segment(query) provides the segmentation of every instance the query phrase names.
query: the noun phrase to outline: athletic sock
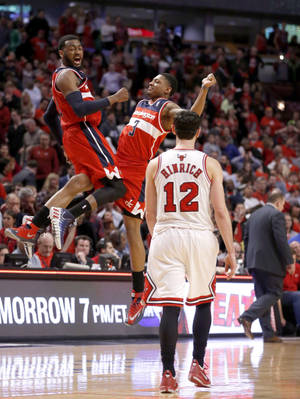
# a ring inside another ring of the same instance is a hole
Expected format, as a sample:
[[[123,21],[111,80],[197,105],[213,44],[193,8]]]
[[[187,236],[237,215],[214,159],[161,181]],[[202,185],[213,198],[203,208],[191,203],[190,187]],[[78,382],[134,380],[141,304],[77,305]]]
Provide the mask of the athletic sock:
[[[90,203],[85,199],[81,201],[81,202],[69,209],[68,210],[75,218],[75,219],[77,218],[84,213],[89,211],[92,209]]]
[[[45,206],[43,206],[36,214],[32,220],[32,223],[37,227],[40,229],[41,228],[45,228],[50,225],[49,212],[49,208],[48,208]]]
[[[142,272],[132,272],[132,276],[133,290],[136,292],[143,292],[144,290],[144,271],[140,271]]]
[[[160,324],[159,330],[161,353],[161,357],[163,365],[163,372],[169,369],[175,378],[176,372],[175,374],[174,362],[176,346],[177,341],[178,337],[178,319],[180,311],[180,307],[174,306],[163,306],[163,312]]]
[[[204,303],[206,304],[197,305],[194,318],[193,325],[193,358],[197,360],[200,366],[203,367],[206,346],[207,344],[208,336],[211,324],[211,318],[210,303]]]

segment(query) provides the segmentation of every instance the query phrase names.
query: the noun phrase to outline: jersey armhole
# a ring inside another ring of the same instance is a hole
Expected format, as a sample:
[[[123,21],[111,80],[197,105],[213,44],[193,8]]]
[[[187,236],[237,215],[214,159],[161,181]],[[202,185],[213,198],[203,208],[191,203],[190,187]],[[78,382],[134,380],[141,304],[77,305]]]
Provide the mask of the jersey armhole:
[[[154,180],[156,179],[160,170],[161,164],[161,155],[158,156],[157,164],[157,168],[154,176]]]
[[[169,131],[164,130],[162,126],[161,119],[161,114],[163,110],[167,104],[171,103],[171,101],[166,101],[162,106],[160,110],[159,111],[158,120],[159,126],[162,132],[165,133],[169,133]]]
[[[56,80],[60,74],[62,72],[67,70],[71,70],[80,80],[80,81],[84,81],[78,86],[78,90],[79,89],[86,84],[88,79],[86,77],[83,79],[78,72],[71,68],[62,68],[62,70],[58,72],[54,80],[54,90],[58,92],[58,93],[62,93],[61,92],[57,87],[56,84]]]
[[[213,183],[212,182],[212,179],[209,177],[206,164],[207,160],[207,156],[206,154],[203,156],[202,163],[204,174],[209,184]]]

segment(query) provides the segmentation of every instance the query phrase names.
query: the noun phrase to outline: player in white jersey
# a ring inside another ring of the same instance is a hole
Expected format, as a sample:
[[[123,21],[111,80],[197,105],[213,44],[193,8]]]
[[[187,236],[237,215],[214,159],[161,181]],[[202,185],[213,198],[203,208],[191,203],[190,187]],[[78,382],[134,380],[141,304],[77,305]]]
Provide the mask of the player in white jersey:
[[[236,268],[231,221],[225,202],[222,169],[217,161],[194,149],[195,141],[199,133],[200,117],[192,111],[182,111],[174,118],[174,129],[176,137],[176,147],[162,154],[149,163],[146,175],[146,219],[152,238],[148,260],[146,284],[143,300],[148,304],[164,307],[159,330],[163,370],[160,388],[161,393],[173,393],[178,387],[175,376],[174,360],[177,338],[178,320],[180,309],[183,305],[186,277],[189,282],[189,289],[186,301],[186,305],[196,305],[193,327],[194,346],[193,357],[188,379],[200,387],[210,387],[210,381],[204,370],[204,357],[211,321],[210,305],[215,296],[215,279],[218,242],[213,232],[214,228],[211,216],[213,207],[215,219],[225,244],[228,254],[225,265],[225,271],[228,279],[234,275]]]

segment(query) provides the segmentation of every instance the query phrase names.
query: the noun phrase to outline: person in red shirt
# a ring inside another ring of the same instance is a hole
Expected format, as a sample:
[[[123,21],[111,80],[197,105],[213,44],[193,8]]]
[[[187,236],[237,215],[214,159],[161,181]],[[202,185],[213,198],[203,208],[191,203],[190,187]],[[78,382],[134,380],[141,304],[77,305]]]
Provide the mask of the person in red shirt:
[[[5,142],[6,137],[11,119],[10,112],[9,108],[4,104],[3,98],[4,97],[0,96],[0,140],[1,142]]]
[[[42,234],[41,234],[37,242],[37,250],[29,261],[28,264],[28,268],[47,268],[51,267],[51,261],[53,257],[54,253],[53,249],[54,247],[54,241],[53,237],[51,233],[44,233]]]
[[[294,265],[287,269],[286,275],[283,282],[283,292],[281,302],[283,306],[292,306],[294,311],[294,315],[296,320],[296,335],[300,337],[300,290],[299,292],[300,286],[300,264],[296,263],[296,253],[297,249],[293,246],[297,245],[300,247],[300,243],[294,241],[292,246],[291,244],[290,246],[292,253],[294,261]]]
[[[264,202],[265,204],[267,201],[268,195],[266,191],[267,186],[267,182],[265,178],[264,177],[260,177],[256,180],[255,185],[255,192],[253,192],[252,197],[256,198],[260,201]]]
[[[263,128],[267,126],[270,126],[271,128],[271,135],[274,136],[276,131],[282,128],[282,123],[277,119],[273,116],[273,109],[270,107],[266,107],[265,110],[265,114],[263,118],[262,118],[260,122],[260,126]]]
[[[47,98],[43,98],[45,99],[42,99],[39,106],[35,111],[35,113],[34,118],[38,126],[44,131],[49,134],[50,134],[50,130],[47,124],[45,123],[44,118],[43,116],[46,110],[49,103],[49,101]]]
[[[37,186],[38,190],[40,190],[47,176],[51,173],[58,173],[59,167],[59,163],[56,151],[54,148],[50,147],[50,138],[49,134],[45,133],[46,134],[41,134],[40,139],[40,145],[32,147],[29,153],[29,160],[36,160],[38,165],[37,174],[36,173]]]
[[[5,237],[4,232],[6,228],[11,228],[15,225],[17,214],[14,212],[10,210],[6,210],[3,215],[3,227],[0,231],[0,243],[5,244],[6,244],[10,253],[15,249],[17,245],[17,241],[7,237]]]
[[[34,50],[34,59],[40,61],[40,62],[44,62],[46,61],[47,53],[47,48],[48,44],[46,40],[44,39],[45,33],[43,30],[39,30],[37,36],[33,37],[30,41],[31,44]]]

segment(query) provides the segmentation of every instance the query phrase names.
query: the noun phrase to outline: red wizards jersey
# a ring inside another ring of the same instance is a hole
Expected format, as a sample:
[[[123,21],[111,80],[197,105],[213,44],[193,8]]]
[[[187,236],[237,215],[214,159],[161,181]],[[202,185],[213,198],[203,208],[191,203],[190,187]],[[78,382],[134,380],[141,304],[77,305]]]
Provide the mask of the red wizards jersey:
[[[72,67],[60,67],[56,69],[52,76],[52,91],[53,99],[55,103],[57,110],[61,116],[61,125],[63,130],[64,130],[73,125],[77,124],[81,122],[88,122],[92,125],[97,126],[100,124],[101,118],[101,112],[99,111],[81,118],[76,115],[72,108],[68,103],[64,96],[56,87],[56,79],[60,72],[67,69],[72,70],[79,79],[80,83],[78,89],[82,95],[83,101],[89,101],[94,100],[87,83],[88,79],[84,73],[84,72]]]
[[[166,136],[168,132],[163,129],[161,121],[161,115],[164,108],[169,101],[164,98],[160,98],[153,102],[150,100],[142,100],[138,103],[132,116],[129,122],[123,129],[119,139],[117,154],[117,158],[121,166],[123,164],[128,163],[129,157],[133,164],[147,164],[149,160],[153,158],[162,142]]]

